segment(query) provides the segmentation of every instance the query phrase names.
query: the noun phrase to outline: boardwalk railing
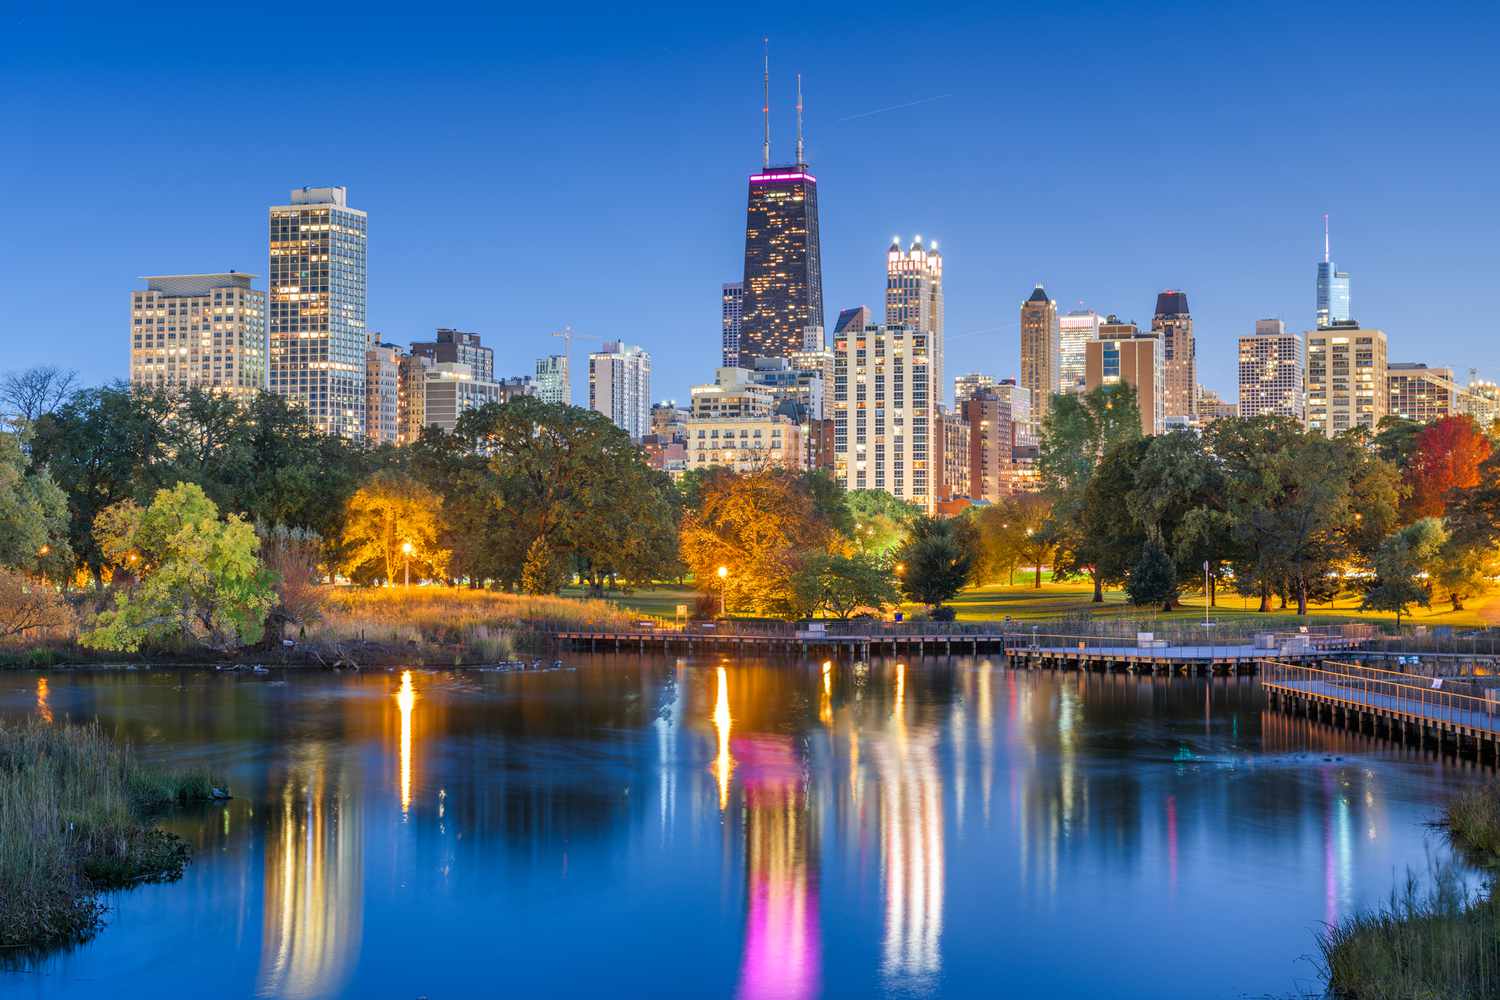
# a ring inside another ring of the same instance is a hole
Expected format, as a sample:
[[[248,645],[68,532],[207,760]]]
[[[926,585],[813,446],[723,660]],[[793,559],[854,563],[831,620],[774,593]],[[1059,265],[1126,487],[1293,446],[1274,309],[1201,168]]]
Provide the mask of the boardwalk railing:
[[[1355,664],[1325,661],[1315,666],[1264,659],[1257,662],[1262,686],[1269,691],[1335,702],[1340,705],[1389,716],[1396,715],[1421,721],[1500,732],[1500,704],[1486,699],[1445,689],[1429,678]]]

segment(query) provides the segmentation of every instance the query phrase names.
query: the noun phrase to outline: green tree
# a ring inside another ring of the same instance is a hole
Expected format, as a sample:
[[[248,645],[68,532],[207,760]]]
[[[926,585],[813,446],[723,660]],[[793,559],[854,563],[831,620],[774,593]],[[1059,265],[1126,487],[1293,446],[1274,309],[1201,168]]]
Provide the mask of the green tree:
[[[847,620],[858,611],[869,609],[878,614],[886,607],[898,602],[899,596],[889,568],[881,562],[867,556],[850,556],[834,555],[826,557],[820,577],[823,606],[839,619]]]
[[[1209,563],[1208,600],[1213,601],[1213,586],[1225,561],[1233,555],[1223,503],[1224,483],[1220,465],[1208,451],[1201,436],[1183,430],[1150,438],[1133,470],[1134,483],[1125,495],[1125,505],[1138,526],[1139,536],[1155,541],[1176,567],[1178,587],[1197,586],[1203,579],[1203,563]]]
[[[9,567],[31,573],[54,571],[70,563],[67,498],[45,469],[30,470],[21,448],[21,436],[16,433],[0,433],[0,567]]]
[[[1429,608],[1432,588],[1428,572],[1446,541],[1446,534],[1439,519],[1430,517],[1420,519],[1394,533],[1379,548],[1375,557],[1375,577],[1368,587],[1362,604],[1362,608],[1395,612],[1398,628],[1402,614],[1413,604]]]
[[[927,605],[935,614],[945,601],[953,599],[968,581],[978,548],[978,540],[973,525],[964,518],[941,519],[924,516],[913,520],[908,541],[895,552],[900,591],[907,599]]]
[[[1492,454],[1478,468],[1478,480],[1472,487],[1456,492],[1449,502],[1445,521],[1448,537],[1437,558],[1433,573],[1434,581],[1445,592],[1453,610],[1462,610],[1464,599],[1484,588],[1488,579],[1500,573],[1500,451]]]
[[[1145,542],[1135,563],[1132,567],[1126,583],[1126,592],[1132,603],[1138,606],[1159,605],[1162,611],[1168,612],[1172,610],[1179,592],[1177,567],[1158,539],[1150,538]]]
[[[922,512],[915,507],[883,490],[852,490],[847,493],[847,505],[853,522],[851,539],[853,546],[859,553],[880,558],[887,557],[904,542],[910,521]]]
[[[82,632],[81,641],[92,648],[116,651],[137,651],[147,642],[207,647],[221,652],[262,639],[266,617],[275,602],[274,581],[257,556],[259,542],[251,525],[234,515],[222,520],[217,507],[197,485],[184,483],[158,492],[148,507],[142,508],[129,499],[101,513],[97,543],[103,558],[124,563],[127,553],[137,556],[139,581],[116,591],[112,608],[100,613],[91,627]]]

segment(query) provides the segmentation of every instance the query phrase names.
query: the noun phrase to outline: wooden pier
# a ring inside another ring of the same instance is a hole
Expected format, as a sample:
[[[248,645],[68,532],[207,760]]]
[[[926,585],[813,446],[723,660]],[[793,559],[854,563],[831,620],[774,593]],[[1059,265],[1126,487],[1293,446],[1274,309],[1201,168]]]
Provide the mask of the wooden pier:
[[[1015,668],[1191,675],[1254,673],[1260,660],[1274,656],[1286,661],[1314,663],[1331,652],[1355,649],[1361,640],[1335,632],[1262,633],[1253,641],[1240,639],[1217,643],[1171,642],[1144,632],[1136,637],[1045,634],[1032,630],[955,626],[951,628],[923,624],[904,627],[884,625],[828,629],[757,626],[702,627],[644,627],[634,630],[563,630],[554,637],[569,648],[592,651],[649,651],[812,656],[860,659],[875,655],[950,656],[1001,652]]]
[[[1421,747],[1469,752],[1500,767],[1500,703],[1443,688],[1443,679],[1389,671],[1357,664],[1325,660],[1314,664],[1288,662],[1284,659],[1264,659],[1258,665],[1262,687],[1274,709],[1300,713],[1333,724]]]

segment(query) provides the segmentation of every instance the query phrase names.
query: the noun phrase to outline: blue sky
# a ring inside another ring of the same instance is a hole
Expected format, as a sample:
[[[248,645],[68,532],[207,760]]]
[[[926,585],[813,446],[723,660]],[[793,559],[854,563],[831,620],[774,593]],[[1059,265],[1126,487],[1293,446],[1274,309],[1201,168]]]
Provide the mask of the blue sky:
[[[681,398],[718,363],[718,284],[740,276],[746,177],[760,159],[760,37],[770,35],[775,158],[791,157],[794,72],[804,73],[809,158],[820,181],[826,310],[882,302],[884,249],[894,233],[939,239],[946,259],[947,370],[1016,374],[1019,304],[1039,280],[1057,300],[1148,322],[1158,289],[1185,288],[1195,317],[1201,382],[1234,396],[1235,339],[1267,315],[1300,330],[1311,324],[1322,212],[1332,214],[1334,260],[1353,275],[1353,315],[1389,332],[1392,357],[1500,375],[1494,352],[1497,205],[1496,14],[1492,6],[1405,8],[1381,4],[937,5],[842,6],[766,5],[649,7],[570,5],[565,18],[530,14],[263,14],[247,6],[138,12],[113,4],[44,13],[0,5],[0,323],[6,346],[0,369],[50,362],[76,366],[89,382],[127,375],[128,294],[143,274],[266,269],[266,210],[295,186],[343,184],[370,217],[369,324],[401,344],[448,325],[481,332],[505,374],[526,372],[565,323],[584,335],[642,343],[654,356],[654,396]],[[575,388],[583,384],[583,339],[574,343]]]

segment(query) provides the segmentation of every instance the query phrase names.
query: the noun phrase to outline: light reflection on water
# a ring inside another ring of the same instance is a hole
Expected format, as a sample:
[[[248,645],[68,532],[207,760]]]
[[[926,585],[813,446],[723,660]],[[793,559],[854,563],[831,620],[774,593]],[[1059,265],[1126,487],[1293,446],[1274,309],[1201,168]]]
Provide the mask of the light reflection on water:
[[[988,996],[1002,983],[1010,996],[1212,997],[1291,993],[1317,984],[1308,955],[1318,926],[1385,899],[1397,877],[1443,851],[1424,827],[1448,789],[1479,777],[1478,770],[1265,710],[1254,682],[1018,673],[970,659],[854,664],[713,662],[594,656],[565,671],[515,675],[411,671],[350,677],[294,674],[281,682],[192,672],[0,674],[0,717],[93,719],[143,745],[148,757],[224,773],[237,797],[227,805],[172,816],[167,823],[194,845],[195,859],[183,881],[117,896],[110,926],[94,942],[0,978],[0,993],[89,997],[106,978],[130,996],[192,995],[209,975],[224,996],[467,995],[503,987],[519,995],[814,996]],[[1129,928],[1077,945],[1079,927]]]

